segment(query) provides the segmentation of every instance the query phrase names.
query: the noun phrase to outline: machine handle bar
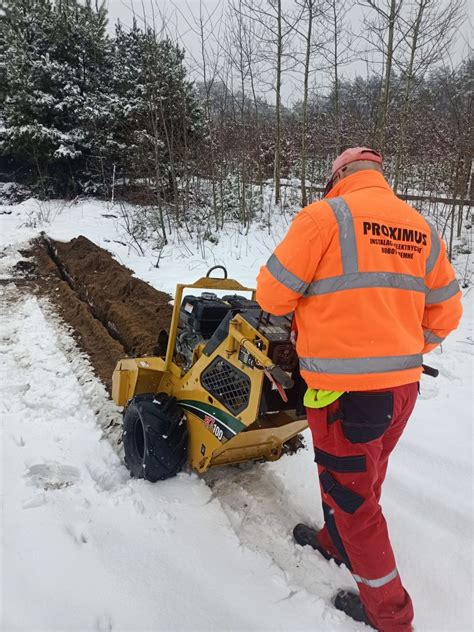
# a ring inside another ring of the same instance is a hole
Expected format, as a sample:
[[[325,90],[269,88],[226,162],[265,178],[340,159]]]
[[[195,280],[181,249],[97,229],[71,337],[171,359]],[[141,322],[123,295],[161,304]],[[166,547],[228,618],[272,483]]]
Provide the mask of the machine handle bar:
[[[223,270],[224,274],[224,277],[222,278],[226,279],[228,278],[228,274],[226,269],[224,266],[220,265],[216,265],[216,266],[211,267],[206,274],[206,278],[210,278],[211,272],[213,272],[215,270],[219,269]],[[217,277],[213,277],[211,278],[215,278]]]

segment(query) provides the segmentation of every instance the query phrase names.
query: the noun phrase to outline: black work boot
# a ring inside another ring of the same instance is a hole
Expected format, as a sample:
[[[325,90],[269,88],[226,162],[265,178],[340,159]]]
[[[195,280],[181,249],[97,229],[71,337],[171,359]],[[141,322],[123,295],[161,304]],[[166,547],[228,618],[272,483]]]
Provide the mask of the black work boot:
[[[320,545],[317,537],[318,531],[310,526],[300,523],[295,526],[293,530],[293,536],[296,542],[302,546],[310,546],[315,550],[316,550],[327,560],[333,559],[337,565],[341,565],[342,561],[333,556]]]
[[[334,604],[335,608],[343,612],[355,621],[364,623],[374,629],[367,616],[363,605],[358,594],[351,591],[341,590],[335,595]]]

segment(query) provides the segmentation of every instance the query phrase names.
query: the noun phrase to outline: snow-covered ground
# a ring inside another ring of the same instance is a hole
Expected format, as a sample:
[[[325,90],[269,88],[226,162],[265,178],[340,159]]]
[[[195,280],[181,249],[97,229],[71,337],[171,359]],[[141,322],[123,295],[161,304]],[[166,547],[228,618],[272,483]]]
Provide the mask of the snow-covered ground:
[[[177,238],[165,250],[158,269],[149,250],[144,258],[125,244],[124,230],[111,207],[93,200],[66,206],[60,203],[42,204],[29,200],[17,206],[0,207],[0,215],[3,252],[1,259],[1,379],[2,449],[0,473],[2,496],[2,532],[1,561],[2,631],[220,631],[306,630],[331,632],[366,629],[332,608],[331,597],[337,588],[354,586],[348,572],[293,544],[290,531],[297,521],[321,524],[320,499],[311,448],[277,462],[216,470],[201,478],[187,471],[158,485],[131,479],[101,428],[119,414],[66,330],[45,302],[18,292],[8,278],[21,246],[42,229],[54,238],[66,240],[81,234],[113,252],[117,259],[154,286],[172,293],[176,282],[193,281],[215,263],[227,265],[230,275],[250,285],[291,218],[282,218],[271,233],[258,227],[246,237],[233,228],[221,235],[217,246],[207,241],[197,247]],[[417,408],[392,460],[382,499],[400,571],[415,604],[417,632],[466,632],[473,629],[472,606],[473,571],[472,424],[472,292],[466,291],[463,325],[426,361],[440,369],[439,379],[424,378]]]

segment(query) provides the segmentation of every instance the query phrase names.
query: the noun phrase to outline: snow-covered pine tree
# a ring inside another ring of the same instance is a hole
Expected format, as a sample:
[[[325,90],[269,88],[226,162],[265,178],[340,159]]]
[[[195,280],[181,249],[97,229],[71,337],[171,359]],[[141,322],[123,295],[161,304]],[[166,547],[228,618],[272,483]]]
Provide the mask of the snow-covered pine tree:
[[[137,27],[135,19],[132,28],[128,30],[124,29],[120,22],[117,22],[112,61],[112,97],[110,103],[110,111],[113,129],[108,147],[108,155],[110,162],[117,165],[117,173],[133,182],[136,178],[145,177],[141,172],[140,164],[144,162],[141,157],[141,137],[144,127],[142,122],[147,112],[144,95],[145,91],[142,56],[142,31]]]
[[[196,143],[204,134],[204,119],[193,85],[187,78],[184,63],[184,52],[167,39],[160,39],[152,29],[141,30],[135,22],[129,31],[125,31],[121,25],[117,24],[114,55],[113,104],[114,120],[113,146],[114,159],[123,175],[133,180],[145,178],[154,185],[159,199],[172,198],[178,214],[180,198],[178,180],[192,169]]]
[[[58,143],[60,133],[51,123],[51,106],[54,99],[52,95],[51,62],[49,51],[53,35],[53,7],[50,0],[5,0],[3,4],[3,12],[0,16],[0,85],[2,108],[2,125],[0,133],[0,147],[3,165],[2,170],[16,173],[24,177],[39,180],[44,185],[46,159],[53,153]]]
[[[106,51],[110,45],[105,34],[106,12],[103,6],[93,6],[89,0],[84,4],[74,0],[3,0],[4,13],[0,18],[0,31],[2,52],[1,73],[1,91],[4,104],[0,146],[8,171],[16,171],[16,177],[35,182],[41,194],[66,193],[71,194],[82,190],[90,161],[98,153],[96,132],[105,113],[103,93],[107,85],[107,64],[111,61]]]
[[[62,93],[62,99],[60,105],[70,131],[69,142],[65,142],[55,151],[55,158],[64,157],[74,164],[74,189],[88,193],[107,188],[112,167],[107,165],[107,144],[109,139],[111,119],[110,114],[112,63],[112,42],[106,33],[107,17],[105,2],[93,4],[91,0],[56,0],[56,35],[53,51],[54,57],[58,64],[56,78]]]

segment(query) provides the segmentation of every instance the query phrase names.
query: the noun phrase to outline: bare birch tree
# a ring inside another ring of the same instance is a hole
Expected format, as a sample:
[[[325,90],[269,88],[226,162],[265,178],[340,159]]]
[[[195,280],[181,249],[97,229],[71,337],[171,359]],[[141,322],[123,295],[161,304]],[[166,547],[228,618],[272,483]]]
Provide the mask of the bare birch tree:
[[[273,75],[270,87],[275,91],[275,122],[274,179],[275,203],[279,205],[281,198],[281,165],[282,143],[282,79],[284,71],[288,69],[288,62],[293,65],[294,61],[289,53],[289,47],[295,24],[299,18],[292,17],[291,12],[283,8],[282,0],[242,0],[242,13],[256,21],[260,26],[259,30],[262,46],[262,56],[267,64],[269,72]]]
[[[208,130],[209,141],[208,145],[209,153],[208,163],[210,174],[212,197],[212,203],[216,228],[222,223],[219,214],[218,196],[216,183],[217,177],[215,151],[215,139],[214,135],[215,127],[212,117],[212,106],[211,101],[213,89],[219,73],[219,42],[222,19],[222,9],[220,1],[212,11],[208,10],[204,1],[199,0],[197,16],[190,11],[185,11],[175,3],[173,3],[178,17],[199,40],[199,55],[195,56],[189,48],[187,50],[189,57],[193,62],[194,72],[198,78],[204,94],[204,106]]]
[[[301,39],[303,44],[302,59],[303,69],[303,91],[301,108],[302,112],[301,147],[300,151],[301,173],[301,196],[302,206],[308,205],[307,179],[307,157],[308,123],[309,96],[310,90],[310,80],[312,76],[316,71],[316,60],[321,50],[328,41],[322,36],[321,29],[317,29],[317,21],[319,17],[319,24],[322,25],[323,11],[321,5],[321,0],[300,0],[296,3],[301,9],[301,21],[295,25],[295,30],[297,34]]]
[[[374,135],[374,143],[382,152],[385,147],[387,127],[387,122],[389,117],[391,86],[395,52],[399,43],[399,18],[403,5],[404,0],[363,0],[362,4],[371,9],[364,20],[367,31],[366,37],[370,45],[382,55],[382,78],[377,122]]]
[[[341,81],[340,77],[341,69],[353,59],[352,43],[347,24],[350,4],[347,0],[325,0],[321,6],[321,13],[325,30],[327,37],[327,41],[322,49],[322,54],[326,62],[327,72],[329,72],[332,95],[332,101],[334,109],[334,143],[331,153],[338,154],[342,149],[342,121],[340,88]]]
[[[401,78],[404,83],[403,101],[401,106],[396,146],[396,155],[393,184],[396,191],[399,185],[405,146],[405,139],[412,113],[412,93],[417,81],[424,75],[426,71],[440,60],[449,49],[455,30],[463,16],[462,11],[462,1],[456,0],[447,3],[441,0],[414,0],[410,6],[408,16],[402,18],[404,32],[402,45],[405,55],[400,60],[395,62],[400,72]]]

